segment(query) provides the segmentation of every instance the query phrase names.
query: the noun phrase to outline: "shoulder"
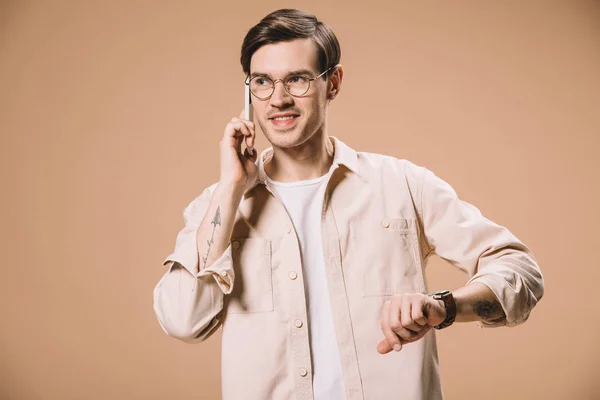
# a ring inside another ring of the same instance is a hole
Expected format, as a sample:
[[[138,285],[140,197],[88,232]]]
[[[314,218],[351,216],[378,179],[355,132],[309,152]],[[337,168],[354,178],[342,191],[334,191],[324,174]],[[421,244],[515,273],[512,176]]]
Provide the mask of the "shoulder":
[[[383,154],[367,152],[363,152],[357,151],[359,169],[362,176],[363,174],[367,177],[379,176],[384,179],[390,179],[395,181],[400,180],[405,180],[410,186],[420,186],[427,170],[424,166],[419,165],[407,159]]]
[[[192,215],[199,212],[204,213],[208,207],[213,194],[219,182],[216,182],[202,190],[202,192],[198,195],[191,201],[187,205],[184,210],[184,215]]]

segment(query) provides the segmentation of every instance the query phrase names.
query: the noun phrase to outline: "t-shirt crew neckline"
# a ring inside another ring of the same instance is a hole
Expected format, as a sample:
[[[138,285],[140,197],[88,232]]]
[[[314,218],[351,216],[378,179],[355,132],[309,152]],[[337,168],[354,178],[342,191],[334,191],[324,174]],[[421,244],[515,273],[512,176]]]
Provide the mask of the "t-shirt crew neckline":
[[[316,184],[321,182],[329,175],[331,171],[319,177],[311,179],[291,182],[285,182],[275,181],[271,179],[267,174],[266,178],[269,183],[275,186],[285,187],[289,187],[304,186]]]

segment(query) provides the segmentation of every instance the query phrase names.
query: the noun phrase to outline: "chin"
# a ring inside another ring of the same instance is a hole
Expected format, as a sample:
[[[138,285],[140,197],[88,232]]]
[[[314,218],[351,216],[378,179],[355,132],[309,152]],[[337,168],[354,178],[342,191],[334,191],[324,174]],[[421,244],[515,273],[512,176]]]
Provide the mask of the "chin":
[[[275,147],[282,148],[292,148],[302,143],[302,141],[297,139],[295,136],[288,136],[279,132],[274,135],[268,135],[267,138],[271,145]]]
[[[291,148],[300,145],[305,142],[307,138],[302,134],[302,130],[297,127],[288,131],[282,130],[271,130],[263,131],[268,141],[274,146],[280,148]]]

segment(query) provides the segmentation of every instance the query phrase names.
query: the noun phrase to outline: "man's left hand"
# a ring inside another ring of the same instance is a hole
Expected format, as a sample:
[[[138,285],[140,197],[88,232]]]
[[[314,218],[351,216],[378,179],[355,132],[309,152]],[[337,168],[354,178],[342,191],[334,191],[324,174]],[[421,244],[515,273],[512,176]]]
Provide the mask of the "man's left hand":
[[[443,322],[446,317],[446,310],[443,301],[434,299],[431,297],[421,293],[412,293],[410,294],[399,294],[394,296],[383,305],[381,316],[381,328],[385,337],[377,346],[377,351],[382,354],[386,354],[393,350],[400,351],[403,345],[409,343],[414,342],[420,339],[433,327]]]

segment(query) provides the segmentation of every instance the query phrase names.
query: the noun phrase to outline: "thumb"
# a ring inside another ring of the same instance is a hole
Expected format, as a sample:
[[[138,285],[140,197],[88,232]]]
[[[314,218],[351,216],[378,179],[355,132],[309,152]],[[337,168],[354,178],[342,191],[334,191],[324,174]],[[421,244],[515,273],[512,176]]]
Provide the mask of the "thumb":
[[[392,351],[393,350],[392,348],[386,339],[383,339],[377,346],[377,351],[381,354],[386,354]]]

